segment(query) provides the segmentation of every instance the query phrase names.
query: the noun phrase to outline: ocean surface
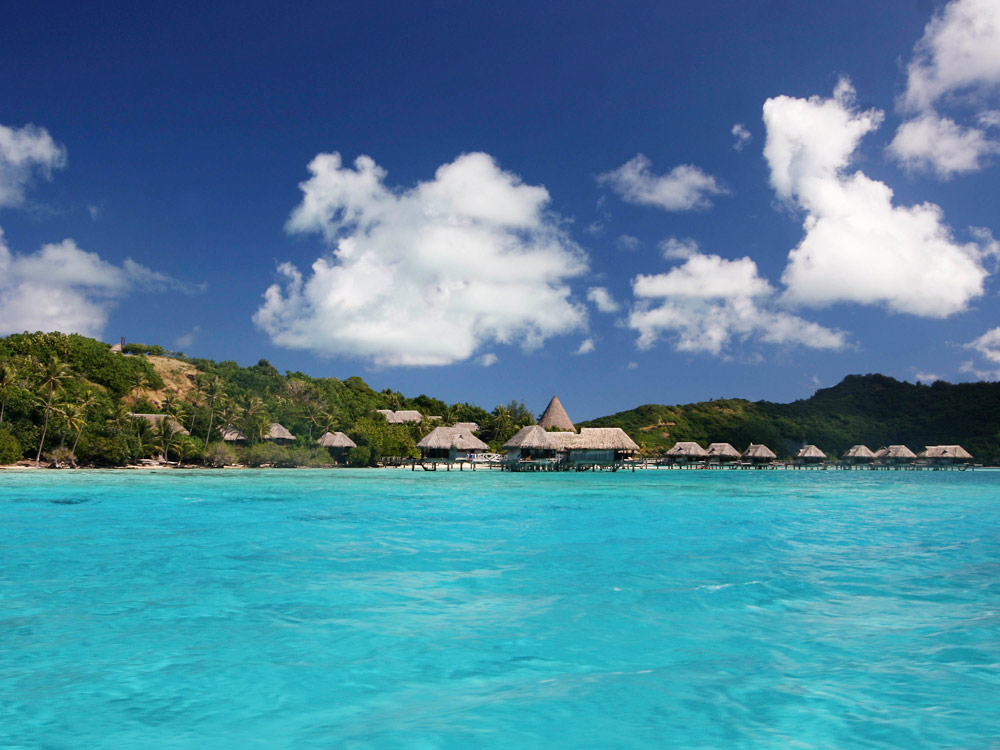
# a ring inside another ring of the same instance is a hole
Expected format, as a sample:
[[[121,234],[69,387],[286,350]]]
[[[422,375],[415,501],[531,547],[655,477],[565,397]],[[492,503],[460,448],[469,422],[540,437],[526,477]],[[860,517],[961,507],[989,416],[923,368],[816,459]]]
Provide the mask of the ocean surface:
[[[1000,748],[1000,472],[670,471],[605,474],[517,474],[477,472],[271,470],[267,471],[0,472],[0,748]]]

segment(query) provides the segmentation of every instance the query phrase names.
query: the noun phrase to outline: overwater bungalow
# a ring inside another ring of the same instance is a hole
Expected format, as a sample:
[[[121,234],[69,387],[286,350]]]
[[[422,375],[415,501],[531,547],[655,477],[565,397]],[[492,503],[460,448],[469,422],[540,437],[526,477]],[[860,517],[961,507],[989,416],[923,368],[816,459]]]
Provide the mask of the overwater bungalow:
[[[875,458],[876,454],[864,445],[854,445],[842,456],[842,463],[845,465],[869,465]]]
[[[558,460],[557,452],[563,447],[560,440],[553,436],[560,433],[549,433],[539,425],[530,425],[523,428],[502,446],[507,452],[507,461],[508,467],[514,470],[537,470],[551,468]]]
[[[690,442],[677,442],[672,448],[667,451],[665,455],[669,463],[680,465],[688,465],[704,461],[708,457],[708,452],[697,443],[688,441]]]
[[[794,459],[795,463],[800,466],[805,465],[818,465],[823,463],[827,458],[826,454],[814,445],[810,444],[802,447],[797,453]]]
[[[755,467],[760,467],[770,465],[776,458],[776,454],[766,446],[762,444],[755,444],[751,443],[742,455],[742,459],[749,464]]]
[[[295,438],[293,434],[279,423],[271,423],[269,427],[268,432],[264,435],[264,439],[278,445],[282,445],[287,446],[294,442]]]
[[[553,396],[538,422],[538,424],[547,430],[556,429],[575,433],[576,429],[557,396]]]
[[[317,442],[321,446],[327,448],[332,458],[340,463],[346,462],[348,450],[358,446],[345,434],[339,431],[334,433],[327,431],[321,436]]]
[[[891,446],[880,448],[875,454],[875,462],[881,465],[886,466],[908,465],[913,463],[917,456],[914,452],[904,445],[889,445]]]
[[[579,434],[568,438],[555,438],[565,442],[567,454],[565,461],[567,466],[579,470],[590,468],[609,468],[613,470],[620,468],[640,450],[638,445],[619,427],[608,428],[583,428]],[[549,433],[556,436],[561,433]]]
[[[711,443],[707,450],[707,464],[723,465],[732,463],[740,459],[740,454],[730,443]]]
[[[221,435],[223,442],[231,443],[246,442],[247,439],[245,434],[234,426],[232,425],[228,425],[220,430]]]
[[[929,466],[942,466],[965,465],[972,461],[973,456],[960,445],[940,445],[936,446],[927,446],[925,450],[918,454],[917,458],[925,460]]]
[[[477,453],[487,451],[489,446],[470,432],[467,428],[439,426],[434,429],[417,444],[421,452],[420,464],[424,468],[436,468],[437,464],[442,463],[449,466],[454,463],[471,462]]]
[[[166,420],[170,426],[172,434],[190,435],[190,432],[182,426],[180,422],[172,415],[160,414],[145,414],[133,413],[129,416],[136,419],[142,419],[149,423],[151,427],[155,428],[159,427],[160,423]]]

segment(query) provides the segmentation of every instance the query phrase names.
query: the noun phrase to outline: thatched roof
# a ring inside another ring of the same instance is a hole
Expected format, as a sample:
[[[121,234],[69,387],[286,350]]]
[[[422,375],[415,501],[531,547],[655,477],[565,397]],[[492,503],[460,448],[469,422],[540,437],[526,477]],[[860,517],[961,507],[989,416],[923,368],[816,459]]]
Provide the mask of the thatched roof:
[[[423,417],[419,411],[411,410],[403,410],[395,411],[388,409],[379,409],[375,412],[382,414],[388,423],[392,424],[396,424],[420,422]]]
[[[478,423],[474,422],[458,422],[453,426],[464,428],[474,433],[479,431],[480,427]]]
[[[828,456],[815,445],[810,444],[802,447],[796,455],[796,458],[807,458],[824,459]]]
[[[739,458],[740,454],[730,443],[711,443],[707,450],[707,455],[710,457],[718,457]]]
[[[932,458],[970,460],[974,457],[959,445],[939,445],[937,446],[927,446],[925,451],[921,453],[921,457]]]
[[[572,440],[567,442],[569,450],[604,450],[627,451],[639,451],[639,447],[620,427],[612,427],[608,428],[583,428],[578,435],[572,436]],[[550,435],[558,435],[561,433],[550,433]]]
[[[350,448],[357,447],[353,441],[342,432],[332,433],[328,431],[318,439],[318,445],[329,448]]]
[[[762,444],[752,444],[752,442],[742,455],[743,458],[762,459],[772,459],[776,458],[776,454],[766,446]]]
[[[131,413],[132,418],[140,418],[146,420],[153,428],[158,427],[161,422],[166,418],[173,434],[190,435],[189,431],[185,429],[177,419],[171,415],[159,414],[145,414]]]
[[[224,428],[221,431],[222,440],[226,442],[243,442],[247,439],[245,434],[232,425],[229,425]]]
[[[543,413],[539,423],[543,428],[548,429],[555,428],[572,432],[576,432],[576,428],[570,419],[557,396],[554,395]]]
[[[417,444],[417,448],[430,449],[448,449],[453,448],[464,451],[487,450],[489,446],[474,436],[467,428],[440,426],[435,428]]]
[[[677,442],[671,449],[667,451],[666,455],[673,457],[705,457],[709,453],[696,442]]]
[[[904,445],[889,445],[891,446],[881,448],[875,455],[878,458],[911,459],[916,458],[916,454]]]
[[[876,454],[870,450],[866,445],[853,445],[848,451],[844,453],[843,458],[866,459],[871,459],[876,457]]]
[[[390,409],[377,409],[376,412],[382,414],[385,418],[387,422],[391,423],[395,423],[395,412]]]
[[[559,434],[573,434],[571,433],[548,433],[539,425],[530,425],[523,428],[502,446],[505,449],[528,448],[555,450],[561,448],[561,443],[552,436]]]
[[[294,435],[284,427],[278,423],[271,423],[268,432],[264,437],[268,440],[295,440]]]
[[[567,450],[573,447],[578,437],[577,433],[571,432],[548,432],[549,439],[561,450]]]

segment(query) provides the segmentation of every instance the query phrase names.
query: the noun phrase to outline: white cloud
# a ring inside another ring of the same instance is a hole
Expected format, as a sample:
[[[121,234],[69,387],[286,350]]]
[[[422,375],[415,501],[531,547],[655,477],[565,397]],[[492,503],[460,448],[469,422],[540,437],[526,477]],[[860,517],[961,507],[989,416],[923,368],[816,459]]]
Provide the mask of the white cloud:
[[[195,325],[192,330],[175,338],[173,344],[177,349],[182,351],[189,348],[194,344],[201,332],[200,326]]]
[[[619,310],[620,306],[605,287],[590,287],[587,293],[587,299],[596,306],[599,311],[603,313],[612,313]]]
[[[1000,85],[1000,4],[993,0],[954,0],[932,18],[916,46],[907,70],[907,87],[899,102],[902,109],[915,115],[901,125],[888,151],[906,168],[933,171],[942,179],[981,169],[989,156],[1000,152],[1000,142],[989,138],[983,130],[965,126],[938,114],[937,109],[944,105],[980,110],[976,118],[982,127],[997,125],[996,111],[986,109],[990,97]]]
[[[499,357],[494,353],[486,353],[477,359],[478,364],[483,367],[489,367],[495,364],[499,361]]]
[[[983,130],[976,128],[967,128],[959,125],[949,118],[943,118],[932,112],[928,112],[901,125],[888,148],[891,154],[905,167],[912,170],[934,171],[941,179],[948,179],[956,174],[977,171],[982,167],[985,158],[1000,152],[1000,143],[989,139]]]
[[[711,196],[728,194],[728,190],[713,177],[694,165],[679,165],[665,175],[655,175],[650,172],[651,161],[641,153],[615,170],[598,176],[598,181],[609,185],[624,200],[631,203],[658,206],[669,211],[682,211],[708,208],[712,206]]]
[[[915,375],[915,379],[923,383],[931,383],[943,379],[938,375],[933,373],[923,372],[916,372]]]
[[[988,331],[964,346],[967,348],[973,349],[985,358],[991,362],[1000,365],[1000,327],[996,327]]]
[[[99,338],[117,299],[137,290],[172,288],[179,283],[128,259],[120,267],[102,260],[97,254],[83,251],[70,238],[59,243],[45,245],[35,254],[13,254],[5,243],[0,229],[0,335],[34,330],[72,332]]]
[[[11,128],[0,124],[0,207],[15,207],[23,203],[25,187],[30,181],[34,173],[38,172],[47,178],[53,169],[64,167],[66,160],[66,152],[64,147],[56,143],[45,129],[30,124],[20,128]]]
[[[734,150],[741,151],[752,138],[752,135],[742,123],[738,123],[733,125],[730,133],[737,139],[733,145]]]
[[[615,240],[615,244],[618,250],[626,252],[635,252],[641,247],[642,243],[638,238],[627,234],[622,234]]]
[[[559,219],[547,211],[549,196],[544,187],[525,185],[513,174],[500,170],[487,153],[465,154],[438,169],[433,179],[406,190],[394,190],[384,185],[385,172],[365,155],[355,160],[353,169],[343,166],[339,153],[318,155],[308,167],[313,176],[301,185],[303,199],[293,212],[286,228],[292,233],[319,232],[334,249],[314,262],[307,277],[288,262],[278,267],[284,283],[271,285],[253,320],[278,345],[332,355],[369,358],[379,365],[442,365],[468,359],[484,344],[520,342],[525,349],[535,348],[550,337],[586,328],[586,309],[573,299],[566,281],[587,271],[587,256],[569,239]]]
[[[590,353],[595,350],[595,343],[592,338],[588,338],[581,342],[581,343],[575,354],[582,355]]]
[[[637,369],[639,366],[638,362],[632,361],[631,361],[627,364],[626,369],[631,370]]]
[[[925,203],[909,207],[893,206],[891,188],[859,171],[849,175],[846,170],[863,136],[880,126],[883,114],[876,110],[858,111],[850,82],[841,79],[831,99],[778,97],[766,101],[763,112],[767,136],[764,152],[771,169],[771,182],[779,196],[797,204],[806,214],[803,239],[790,255],[782,277],[787,302],[819,307],[839,302],[885,305],[893,311],[929,317],[944,317],[964,310],[971,300],[981,295],[987,273],[982,264],[984,249],[977,243],[958,244],[937,205]]]
[[[698,244],[693,238],[684,238],[670,237],[660,243],[659,248],[664,258],[669,260],[682,259],[686,259],[698,253]]]
[[[674,335],[674,347],[679,351],[707,353],[723,357],[734,339],[743,340],[752,337],[763,342],[775,344],[792,344],[822,349],[840,349],[846,346],[846,335],[784,312],[770,309],[774,294],[772,286],[759,275],[756,264],[748,257],[729,261],[717,255],[694,253],[682,264],[663,274],[637,276],[632,282],[634,295],[639,299],[629,314],[628,326],[639,333],[637,344],[640,349],[648,349],[666,334]]]

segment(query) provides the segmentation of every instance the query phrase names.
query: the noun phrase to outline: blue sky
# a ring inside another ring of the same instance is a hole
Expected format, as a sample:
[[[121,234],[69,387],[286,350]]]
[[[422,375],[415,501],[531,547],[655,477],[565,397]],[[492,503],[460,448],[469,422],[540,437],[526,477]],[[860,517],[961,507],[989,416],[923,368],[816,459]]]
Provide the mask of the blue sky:
[[[52,328],[177,347],[184,353],[336,377],[359,374],[374,386],[486,406],[521,398],[538,412],[555,392],[575,419],[589,418],[649,402],[676,403],[726,396],[792,401],[853,373],[880,372],[904,379],[998,380],[997,210],[1000,127],[1000,4],[995,0],[818,4],[775,1],[756,3],[314,3],[285,8],[247,3],[193,11],[176,4],[89,7],[22,4],[6,10],[0,48],[0,333]]]

